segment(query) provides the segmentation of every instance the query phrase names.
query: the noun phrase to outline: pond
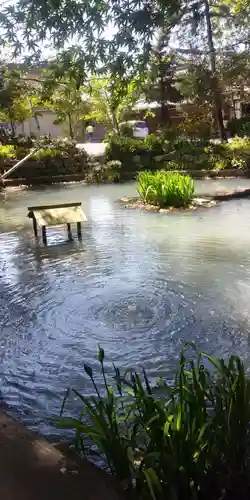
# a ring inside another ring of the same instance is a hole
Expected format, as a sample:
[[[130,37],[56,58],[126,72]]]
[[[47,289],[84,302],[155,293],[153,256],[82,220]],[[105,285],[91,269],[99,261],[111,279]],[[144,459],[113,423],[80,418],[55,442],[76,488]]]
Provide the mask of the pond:
[[[120,368],[145,367],[153,381],[159,375],[172,376],[181,344],[186,341],[195,341],[199,348],[217,356],[226,356],[233,352],[242,355],[248,367],[250,362],[250,199],[226,202],[207,210],[166,214],[147,213],[125,209],[116,201],[120,196],[135,196],[135,185],[86,186],[73,184],[39,189],[10,190],[0,205],[0,354],[1,358],[0,373],[2,398],[15,415],[32,427],[49,436],[55,433],[47,419],[58,413],[66,387],[74,387],[84,394],[92,390],[82,367],[86,361],[98,372],[96,356],[98,342],[104,348],[108,366],[114,361]],[[83,242],[66,243],[64,227],[49,229],[48,248],[35,244],[30,220],[26,218],[28,205],[67,202],[82,201],[88,222],[83,226]],[[196,181],[197,193],[211,193],[239,187],[250,187],[250,180],[223,180],[219,181]]]

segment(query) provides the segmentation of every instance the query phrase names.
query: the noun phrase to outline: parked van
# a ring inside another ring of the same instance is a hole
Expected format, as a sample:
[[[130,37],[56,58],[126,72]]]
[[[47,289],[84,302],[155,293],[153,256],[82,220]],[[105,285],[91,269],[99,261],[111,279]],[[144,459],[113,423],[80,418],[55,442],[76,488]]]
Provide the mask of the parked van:
[[[145,121],[138,121],[133,120],[125,122],[120,123],[120,127],[121,133],[125,134],[124,135],[140,139],[144,139],[148,136],[149,132],[147,124]]]

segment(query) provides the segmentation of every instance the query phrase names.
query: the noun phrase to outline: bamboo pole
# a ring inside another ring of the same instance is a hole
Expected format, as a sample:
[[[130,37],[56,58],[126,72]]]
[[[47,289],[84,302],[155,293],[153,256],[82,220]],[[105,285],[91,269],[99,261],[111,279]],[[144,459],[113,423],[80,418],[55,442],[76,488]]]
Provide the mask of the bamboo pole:
[[[36,148],[32,149],[28,155],[27,155],[22,159],[18,162],[6,172],[3,175],[2,173],[1,179],[3,179],[3,180],[7,177],[21,165],[37,151],[42,148]]]

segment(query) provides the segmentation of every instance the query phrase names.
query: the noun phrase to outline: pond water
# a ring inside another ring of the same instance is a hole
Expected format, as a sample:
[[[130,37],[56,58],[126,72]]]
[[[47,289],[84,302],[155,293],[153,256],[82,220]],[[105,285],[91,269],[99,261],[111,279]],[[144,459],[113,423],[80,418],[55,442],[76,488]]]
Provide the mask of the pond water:
[[[171,378],[181,345],[185,341],[195,341],[198,347],[214,355],[226,356],[232,353],[241,354],[250,367],[250,199],[226,202],[208,210],[166,214],[145,213],[134,210],[125,210],[116,200],[122,196],[132,196],[136,193],[134,184],[89,187],[79,184],[40,189],[10,190],[0,203],[0,358],[0,374],[2,398],[15,414],[29,425],[50,436],[55,432],[48,423],[48,418],[58,413],[64,392],[67,387],[74,387],[84,394],[92,390],[82,366],[85,361],[98,371],[96,356],[98,342],[105,350],[108,366],[114,361],[121,368],[144,366],[153,380],[160,374]],[[47,249],[34,243],[31,221],[26,218],[28,205],[82,201],[89,221],[83,226],[83,242],[66,243],[64,228],[50,228]],[[199,193],[211,193],[239,187],[250,187],[250,180],[197,181],[196,188]]]

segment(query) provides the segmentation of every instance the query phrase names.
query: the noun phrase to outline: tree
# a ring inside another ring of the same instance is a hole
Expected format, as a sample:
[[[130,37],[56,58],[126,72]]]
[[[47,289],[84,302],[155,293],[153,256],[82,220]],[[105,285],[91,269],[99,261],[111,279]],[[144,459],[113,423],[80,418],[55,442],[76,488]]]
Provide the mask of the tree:
[[[164,0],[160,2],[149,2],[145,0],[133,0],[132,3],[125,0],[116,1],[112,0],[91,0],[87,2],[83,0],[18,0],[13,4],[4,6],[1,12],[0,24],[5,42],[11,43],[15,50],[15,54],[20,53],[24,47],[28,47],[29,52],[40,55],[41,51],[41,42],[48,42],[57,49],[61,49],[70,40],[77,38],[84,53],[85,68],[92,73],[97,69],[104,67],[108,74],[124,74],[124,70],[135,68],[135,60],[140,67],[148,60],[156,32],[164,26],[166,30],[175,24],[184,0]],[[114,28],[110,37],[106,35],[110,28]]]
[[[43,72],[41,76],[41,85],[40,104],[46,108],[52,110],[56,115],[55,123],[68,123],[69,134],[72,139],[75,137],[77,128],[79,127],[79,123],[90,113],[91,108],[90,101],[87,95],[86,88],[83,84],[85,75],[79,60],[76,60],[74,51],[70,50],[58,56],[56,60],[47,67]]]
[[[119,77],[131,80],[140,73],[146,73],[153,56],[158,60],[158,78],[162,111],[162,116],[167,113],[167,101],[171,86],[168,56],[172,52],[165,49],[163,58],[162,42],[168,50],[173,36],[181,38],[180,50],[203,55],[206,69],[210,72],[210,88],[217,119],[218,129],[221,139],[225,139],[225,132],[222,118],[223,96],[223,84],[219,71],[220,67],[219,54],[240,43],[246,43],[248,36],[248,23],[244,19],[243,12],[249,15],[248,0],[156,0],[152,3],[145,0],[118,0],[91,0],[87,2],[83,0],[17,0],[14,5],[4,7],[0,20],[3,41],[13,43],[16,53],[20,52],[25,45],[38,56],[41,51],[41,42],[48,42],[58,49],[64,47],[66,42],[75,38],[79,39],[79,47],[74,47],[75,55],[75,71],[78,64],[80,79],[98,72],[108,76],[115,83]],[[158,33],[159,37],[158,49],[155,46],[155,38]],[[161,33],[164,33],[165,41],[161,41]],[[77,50],[81,55],[77,63]]]
[[[183,97],[176,85],[176,70],[178,72],[179,60],[177,64],[176,58],[173,54],[169,54],[168,49],[169,35],[164,32],[164,30],[161,30],[150,62],[148,75],[146,75],[146,83],[144,87],[145,96],[147,101],[155,101],[160,104],[161,114],[161,121],[163,125],[171,123],[171,118],[168,109],[168,101],[176,102],[180,101]]]
[[[15,125],[22,123],[27,119],[35,115],[34,107],[36,100],[36,91],[34,87],[29,85],[27,81],[25,81],[23,74],[17,69],[8,70],[3,64],[1,68],[0,93],[0,115],[1,121],[10,125],[13,139],[15,136]]]
[[[109,78],[103,78],[95,77],[90,80],[89,84],[89,88],[92,111],[88,118],[97,120],[105,125],[108,131],[114,130],[118,134],[120,133],[119,122],[124,121],[132,109],[139,97],[142,90],[141,78],[135,78],[131,80],[122,79],[112,80]]]
[[[55,123],[68,123],[69,135],[71,139],[75,138],[77,128],[80,122],[85,119],[86,115],[88,115],[90,111],[90,103],[84,96],[84,90],[83,86],[78,89],[73,81],[69,81],[64,84],[60,83],[53,93],[44,100],[42,100],[42,105],[46,108],[52,110],[56,115]]]

